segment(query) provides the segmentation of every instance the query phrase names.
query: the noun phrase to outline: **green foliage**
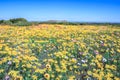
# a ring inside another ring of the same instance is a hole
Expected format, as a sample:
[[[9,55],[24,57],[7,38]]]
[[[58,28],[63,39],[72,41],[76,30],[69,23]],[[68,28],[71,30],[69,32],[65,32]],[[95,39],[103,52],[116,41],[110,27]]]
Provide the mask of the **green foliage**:
[[[2,24],[7,25],[11,25],[13,23],[8,20],[3,20]]]
[[[22,18],[13,18],[15,19],[5,20],[0,20],[0,24],[2,25],[6,25],[19,26],[28,26],[32,25],[32,23],[27,21],[26,19]]]
[[[5,20],[0,20],[0,24],[2,24],[4,21]]]
[[[8,20],[13,23],[25,22],[27,22],[27,20],[23,18],[16,18]]]
[[[20,21],[11,25],[18,26],[30,26],[32,24],[29,22],[24,22]]]

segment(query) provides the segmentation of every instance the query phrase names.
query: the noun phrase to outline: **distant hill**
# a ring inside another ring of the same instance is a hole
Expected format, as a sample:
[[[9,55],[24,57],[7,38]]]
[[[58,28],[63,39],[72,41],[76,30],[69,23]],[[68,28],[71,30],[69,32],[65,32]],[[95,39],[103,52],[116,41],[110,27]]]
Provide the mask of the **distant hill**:
[[[42,24],[58,24],[71,25],[106,25],[119,26],[120,28],[120,23],[106,23],[102,22],[104,23],[94,22],[70,22],[66,20],[55,20],[41,21],[28,21],[27,19],[23,18],[12,18],[14,19],[4,20],[0,20],[0,25],[7,25],[20,26],[28,26]]]

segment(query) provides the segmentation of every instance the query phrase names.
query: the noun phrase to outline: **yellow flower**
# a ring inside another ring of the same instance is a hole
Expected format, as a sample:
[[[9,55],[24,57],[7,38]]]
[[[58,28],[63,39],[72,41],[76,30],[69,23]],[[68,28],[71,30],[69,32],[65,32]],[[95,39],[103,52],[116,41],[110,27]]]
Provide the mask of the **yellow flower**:
[[[118,49],[117,50],[120,54],[120,49]]]
[[[78,61],[76,59],[72,58],[71,61],[72,63],[76,63]]]
[[[115,70],[116,70],[116,66],[114,65],[112,65],[111,64],[110,69]]]
[[[60,78],[58,77],[54,80],[60,80]]]
[[[0,69],[0,73],[1,73],[5,70],[2,69]]]
[[[93,72],[93,77],[99,78],[98,77],[100,76],[98,74],[94,73]]]
[[[102,55],[98,54],[97,53],[96,58],[100,61],[102,59]]]
[[[66,66],[64,66],[66,65],[62,66],[62,68],[61,72],[66,72],[67,70]]]
[[[46,62],[47,60],[48,59],[44,59],[43,62]]]
[[[117,61],[118,60],[114,60],[115,64]]]
[[[32,76],[33,80],[37,80],[37,76],[35,75]]]
[[[75,76],[70,76],[68,80],[74,80],[75,78]]]
[[[45,74],[44,75],[45,79],[49,80],[50,79],[50,75],[47,73]]]
[[[105,68],[108,69],[116,70],[116,66],[114,65],[106,65]]]
[[[109,68],[110,66],[106,64],[105,68]]]
[[[53,63],[55,61],[52,59],[48,59],[48,63]]]
[[[23,80],[23,77],[21,76],[16,76],[14,80]]]
[[[109,77],[105,80],[113,80],[113,79]]]
[[[52,74],[51,77],[54,78],[56,76]]]
[[[114,77],[114,80],[120,80],[120,78]]]
[[[77,69],[79,67],[76,65],[72,66]]]
[[[107,78],[107,79],[113,77],[113,74],[111,73],[106,73],[108,74],[104,76]]]
[[[13,76],[13,77],[17,77],[17,76],[19,72],[20,71],[16,71],[12,70],[7,74]]]
[[[50,64],[46,64],[46,69],[50,70],[49,69],[51,68]]]
[[[99,68],[103,68],[103,64],[101,63],[97,63],[97,67]]]
[[[87,71],[88,76],[89,75],[92,75],[92,72],[91,71]]]
[[[62,78],[62,75],[57,76],[60,78]]]
[[[33,66],[29,63],[27,64],[26,65],[27,68],[31,68]]]
[[[100,74],[100,76],[104,76],[104,72],[102,71],[98,74]]]
[[[42,74],[47,70],[45,69],[35,69],[36,74],[37,73],[41,73]]]
[[[70,66],[69,69],[70,70],[74,69]]]
[[[83,67],[87,67],[87,64],[82,64]]]
[[[60,68],[56,68],[57,73],[58,72],[61,72],[61,69]]]
[[[32,66],[34,70],[35,69],[38,68],[36,66]]]

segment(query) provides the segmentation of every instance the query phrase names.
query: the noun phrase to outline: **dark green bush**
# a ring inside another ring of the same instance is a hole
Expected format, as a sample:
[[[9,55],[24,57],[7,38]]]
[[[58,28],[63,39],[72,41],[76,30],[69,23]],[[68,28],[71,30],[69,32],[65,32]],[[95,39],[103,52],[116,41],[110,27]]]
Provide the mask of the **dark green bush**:
[[[11,25],[18,26],[28,26],[33,25],[29,22],[24,22],[20,21]]]
[[[2,20],[4,21],[0,24],[9,25],[13,25],[11,24],[13,23],[8,20]]]
[[[26,19],[22,18],[13,18],[15,19],[5,20],[0,20],[0,24],[2,25],[6,25],[19,26],[29,26],[33,24],[33,23],[27,21]]]
[[[0,24],[2,24],[4,21],[5,20],[0,20]]]
[[[22,18],[16,18],[8,20],[14,24],[15,23],[24,22],[28,22],[26,19]]]

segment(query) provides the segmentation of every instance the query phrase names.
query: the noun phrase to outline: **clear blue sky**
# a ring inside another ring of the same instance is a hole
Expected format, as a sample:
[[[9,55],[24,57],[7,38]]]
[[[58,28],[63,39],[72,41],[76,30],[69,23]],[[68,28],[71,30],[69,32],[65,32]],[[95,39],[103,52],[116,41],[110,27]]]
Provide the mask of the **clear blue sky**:
[[[33,21],[33,20],[37,21],[52,20],[60,20],[77,21],[94,22],[120,22],[120,0],[0,0],[0,19],[6,19],[22,17],[28,19],[29,21]]]

